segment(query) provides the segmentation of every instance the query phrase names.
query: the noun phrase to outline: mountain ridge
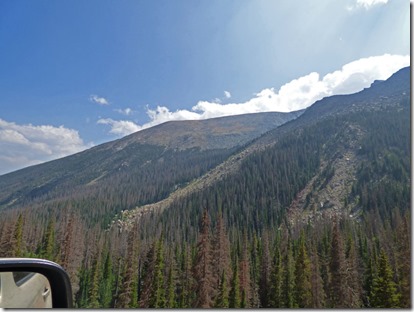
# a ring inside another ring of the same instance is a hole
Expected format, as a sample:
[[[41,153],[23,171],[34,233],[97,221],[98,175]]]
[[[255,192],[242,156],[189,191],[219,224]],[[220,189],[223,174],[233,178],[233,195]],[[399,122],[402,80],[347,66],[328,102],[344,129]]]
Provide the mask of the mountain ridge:
[[[146,180],[151,179],[151,183],[161,182],[164,173],[153,179],[151,171],[159,171],[158,167],[171,172],[172,176],[168,180],[166,190],[159,194],[164,194],[175,185],[188,182],[198,176],[199,171],[203,172],[219,163],[244,144],[266,131],[300,115],[302,111],[288,113],[276,113],[272,112],[231,116],[214,119],[195,121],[181,121],[169,122],[147,129],[140,131],[120,139],[93,147],[85,151],[56,160],[23,169],[0,176],[0,207],[10,207],[37,198],[42,201],[51,199],[55,196],[63,196],[71,189],[77,189],[77,193],[84,193],[86,189],[90,189],[99,185],[111,184],[111,179],[120,179],[119,184],[130,183],[128,175],[134,173],[140,176],[146,176],[138,183],[147,183]],[[186,164],[186,158],[193,160]],[[153,198],[160,198],[154,194]]]
[[[125,221],[126,226],[130,225],[132,220],[138,216],[141,217],[145,214],[156,211],[161,212],[183,198],[221,181],[227,176],[237,172],[245,159],[256,153],[259,153],[276,144],[278,138],[286,134],[311,126],[326,119],[360,113],[364,111],[374,111],[396,105],[395,99],[406,95],[407,89],[409,92],[409,81],[407,77],[410,72],[410,67],[399,70],[387,80],[374,82],[370,87],[350,95],[337,95],[322,99],[316,102],[297,118],[269,131],[249,144],[241,151],[231,156],[222,163],[183,188],[171,193],[169,197],[159,202],[138,207],[133,211],[124,212],[121,219]],[[330,166],[337,166],[342,171],[336,175],[342,177],[331,177],[334,181],[335,186],[327,185],[333,189],[329,193],[338,192],[344,196],[349,193],[356,167],[355,160],[358,147],[354,146],[352,150],[347,149],[342,152],[344,156],[338,159],[332,159],[335,165],[322,164],[320,168],[321,175]],[[304,198],[311,193],[303,189],[296,202],[291,205],[289,213],[292,222],[303,218],[298,211],[300,205],[304,206]],[[358,136],[361,130],[358,125],[350,125],[350,129],[343,129]],[[337,179],[345,179],[346,189]],[[321,214],[311,214],[306,218],[312,218],[316,215],[321,216]],[[334,199],[336,207],[340,204],[338,200]],[[351,141],[347,144],[357,144]],[[351,166],[347,170],[345,166]]]

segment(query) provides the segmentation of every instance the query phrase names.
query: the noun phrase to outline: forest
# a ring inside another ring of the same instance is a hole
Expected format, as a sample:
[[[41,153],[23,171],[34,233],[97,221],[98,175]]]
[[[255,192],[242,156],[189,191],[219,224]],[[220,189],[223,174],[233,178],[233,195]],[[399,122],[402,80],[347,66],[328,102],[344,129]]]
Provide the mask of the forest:
[[[172,153],[164,158],[177,164],[176,170],[169,170],[168,165],[152,166],[128,176],[126,171],[121,171],[98,193],[73,194],[62,192],[61,197],[48,200],[43,206],[39,201],[11,209],[3,209],[0,221],[0,256],[5,257],[39,257],[57,262],[67,271],[71,279],[74,303],[77,308],[405,308],[411,308],[410,113],[409,95],[399,93],[383,105],[352,106],[340,113],[330,113],[296,127],[293,120],[288,131],[268,132],[265,138],[246,146],[253,151],[242,159],[238,167],[213,183],[168,203],[167,209],[122,218],[122,211],[165,198],[171,190],[189,184],[188,179],[206,172],[224,159],[224,154],[213,151],[203,157],[191,157],[191,150],[183,160]],[[273,142],[255,149],[265,139]],[[172,177],[162,183],[162,174]],[[232,150],[234,156],[241,150]]]

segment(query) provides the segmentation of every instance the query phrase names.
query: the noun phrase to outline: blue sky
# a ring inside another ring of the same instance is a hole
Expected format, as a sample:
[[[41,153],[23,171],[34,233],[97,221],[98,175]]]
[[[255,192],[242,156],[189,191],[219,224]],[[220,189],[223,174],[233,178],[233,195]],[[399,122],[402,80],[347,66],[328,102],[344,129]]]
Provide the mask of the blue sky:
[[[307,107],[320,98],[334,94],[356,92],[369,85],[375,79],[384,79],[400,68],[409,65],[410,39],[409,2],[402,0],[315,0],[309,1],[273,0],[144,0],[81,0],[61,1],[3,0],[0,6],[0,174],[77,152],[84,149],[169,120],[178,119],[200,119],[242,113],[265,111],[289,111]]]

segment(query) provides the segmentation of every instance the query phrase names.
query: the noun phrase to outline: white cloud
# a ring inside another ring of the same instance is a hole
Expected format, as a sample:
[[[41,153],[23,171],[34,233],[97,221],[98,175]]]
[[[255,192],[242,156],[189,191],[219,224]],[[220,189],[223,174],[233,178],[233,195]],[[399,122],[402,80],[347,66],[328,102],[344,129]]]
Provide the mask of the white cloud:
[[[388,0],[356,0],[355,4],[348,7],[348,10],[352,10],[360,8],[363,8],[367,10],[375,6],[379,5],[383,5],[388,3]]]
[[[117,121],[110,118],[105,118],[107,119],[100,119],[96,122],[99,124],[110,125],[111,127],[110,133],[117,135],[124,136],[137,131],[142,130],[142,127],[139,126],[134,123],[135,122],[123,120]]]
[[[200,119],[229,115],[270,111],[288,112],[305,108],[324,97],[339,94],[347,94],[357,92],[368,86],[375,80],[382,80],[386,79],[399,69],[410,64],[410,56],[405,56],[384,54],[386,55],[364,58],[354,61],[345,65],[339,70],[329,73],[322,77],[316,71],[309,74],[293,80],[280,87],[278,91],[273,88],[264,89],[258,93],[251,99],[243,103],[236,103],[222,104],[205,101],[200,101],[191,110],[200,114]]]
[[[130,108],[127,108],[123,109],[117,109],[113,110],[115,111],[123,115],[124,115],[128,116],[133,114],[134,111]]]
[[[62,126],[58,127],[47,125],[34,126],[30,124],[22,125],[0,119],[0,174],[2,174],[22,168],[27,166],[41,163],[50,160],[66,156],[83,150],[93,145],[91,144],[85,144],[76,130],[66,128]]]
[[[103,97],[100,97],[96,95],[90,95],[89,99],[90,101],[100,105],[109,105],[109,104],[108,100]]]
[[[224,91],[224,94],[227,99],[231,98],[231,93],[228,91]]]
[[[306,108],[324,97],[339,94],[348,94],[357,92],[369,86],[375,80],[384,80],[401,68],[410,65],[410,57],[408,56],[384,54],[386,55],[363,58],[346,64],[339,70],[329,73],[322,77],[316,71],[293,80],[283,85],[277,91],[273,88],[263,89],[246,102],[222,104],[216,101],[200,101],[190,110],[178,110],[172,113],[167,107],[159,106],[153,110],[147,107],[147,114],[150,121],[142,125],[126,120],[117,121],[110,119],[100,119],[97,123],[110,125],[112,134],[124,135],[151,127],[170,120],[197,120],[232,115],[272,111],[279,112],[288,112]]]

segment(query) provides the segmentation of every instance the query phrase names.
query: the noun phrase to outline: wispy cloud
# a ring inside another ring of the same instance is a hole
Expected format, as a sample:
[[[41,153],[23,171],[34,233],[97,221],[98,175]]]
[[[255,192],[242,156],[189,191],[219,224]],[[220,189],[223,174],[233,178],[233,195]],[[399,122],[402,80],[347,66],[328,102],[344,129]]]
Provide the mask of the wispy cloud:
[[[363,58],[344,65],[341,69],[327,74],[322,77],[319,73],[313,72],[293,80],[280,87],[278,91],[273,88],[263,89],[247,101],[240,103],[232,103],[222,104],[216,101],[199,101],[191,110],[178,110],[171,112],[166,106],[159,106],[155,109],[146,108],[150,121],[142,125],[126,120],[117,121],[110,119],[100,119],[97,123],[111,125],[110,134],[125,135],[171,120],[197,120],[232,115],[272,111],[281,112],[288,112],[303,109],[324,97],[339,94],[348,94],[357,92],[369,86],[375,80],[384,80],[401,68],[410,65],[410,56],[405,56],[384,54],[386,55]]]
[[[13,122],[10,122],[0,119],[0,174],[2,174],[22,168],[27,166],[41,163],[50,160],[66,156],[83,150],[92,146],[93,144],[85,144],[79,135],[78,131],[61,126],[57,127],[46,125],[35,126],[31,124],[20,125]]]
[[[115,111],[123,115],[124,115],[128,116],[133,114],[134,111],[130,108],[127,108],[123,109],[117,109],[113,110]]]
[[[227,99],[231,98],[231,93],[228,91],[224,91],[224,94]]]
[[[100,97],[96,95],[90,95],[89,100],[94,103],[101,105],[109,105],[109,101],[103,97]]]
[[[388,2],[388,0],[356,0],[355,4],[348,7],[348,10],[352,11],[352,10],[360,8],[363,8],[367,10],[370,9],[375,6],[387,4]]]

